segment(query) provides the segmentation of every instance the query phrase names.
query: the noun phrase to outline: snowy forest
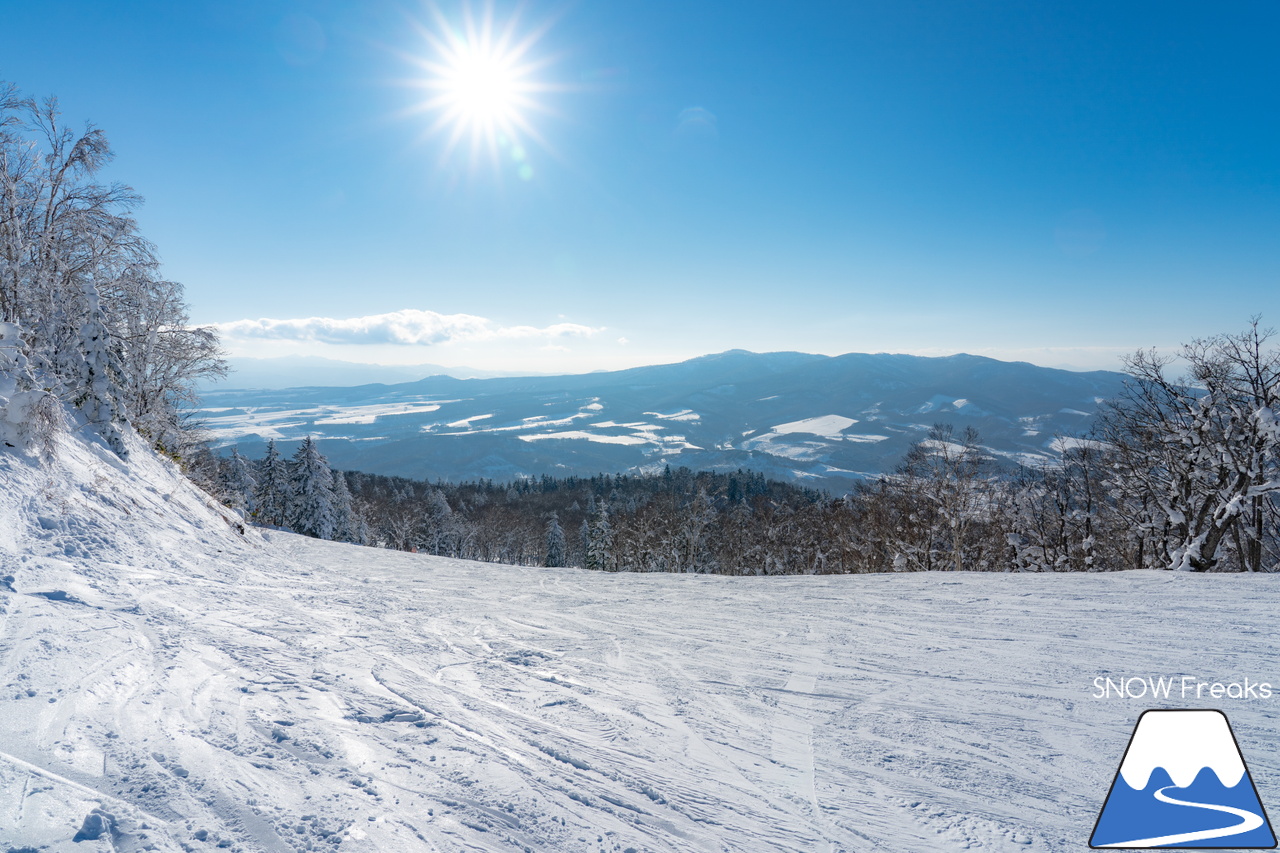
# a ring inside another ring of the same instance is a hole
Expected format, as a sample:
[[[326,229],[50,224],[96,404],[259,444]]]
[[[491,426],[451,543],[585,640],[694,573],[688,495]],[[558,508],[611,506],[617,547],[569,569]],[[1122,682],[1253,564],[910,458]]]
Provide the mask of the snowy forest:
[[[1127,393],[1107,403],[1089,436],[1061,440],[1065,449],[1057,465],[1015,466],[984,451],[978,433],[939,423],[909,451],[896,470],[839,497],[741,471],[726,474],[667,468],[662,474],[526,479],[510,483],[429,483],[356,472],[330,472],[313,440],[304,441],[291,464],[281,459],[271,443],[266,459],[251,463],[235,452],[225,459],[206,458],[206,487],[259,521],[346,541],[461,558],[525,565],[576,566],[605,571],[661,571],[742,574],[809,574],[951,570],[1000,571],[1097,571],[1149,568],[1195,571],[1275,571],[1280,560],[1280,517],[1276,396],[1280,389],[1280,357],[1255,319],[1246,331],[1192,342],[1178,354],[1191,372],[1184,382],[1165,376],[1172,359],[1149,350],[1129,357]]]
[[[1084,571],[1155,568],[1195,571],[1275,571],[1280,563],[1280,420],[1280,355],[1257,317],[1244,331],[1192,341],[1174,357],[1141,350],[1124,362],[1129,378],[1126,394],[1105,403],[1090,435],[1060,439],[1065,450],[1057,463],[1024,468],[986,452],[977,433],[941,423],[913,446],[896,470],[840,497],[772,481],[750,472],[704,473],[669,469],[662,474],[530,479],[509,483],[432,484],[366,474],[332,472],[317,443],[308,437],[289,460],[271,446],[262,461],[214,454],[189,421],[197,380],[225,372],[215,332],[190,324],[181,286],[161,276],[157,254],[130,214],[142,200],[128,186],[99,180],[113,153],[103,133],[92,125],[77,133],[66,125],[53,98],[37,103],[0,84],[0,442],[37,454],[51,453],[58,430],[94,429],[117,455],[126,456],[125,432],[132,430],[182,466],[193,481],[251,521],[316,537],[433,554],[523,565],[578,566],[597,570],[781,574],[949,570]]]

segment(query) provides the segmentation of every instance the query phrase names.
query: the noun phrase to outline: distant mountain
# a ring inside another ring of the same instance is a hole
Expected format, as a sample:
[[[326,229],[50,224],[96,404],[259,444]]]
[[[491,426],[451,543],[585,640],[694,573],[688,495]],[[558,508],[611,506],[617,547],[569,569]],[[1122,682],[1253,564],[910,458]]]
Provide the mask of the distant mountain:
[[[311,356],[288,356],[272,358],[233,357],[228,359],[229,373],[225,379],[205,383],[201,390],[258,389],[279,389],[312,386],[348,386],[378,382],[387,384],[410,382],[434,375],[444,375],[459,378],[482,378],[511,375],[506,373],[473,369],[464,367],[454,368],[431,364],[405,365],[386,365],[350,362]]]
[[[678,363],[580,375],[461,379],[437,375],[404,384],[206,392],[204,418],[218,443],[238,445],[242,453],[259,456],[267,439],[274,438],[287,450],[308,433],[317,437],[334,467],[421,478],[454,480],[654,470],[668,464],[715,470],[750,468],[772,476],[840,489],[861,478],[892,470],[909,446],[938,421],[977,428],[991,454],[1011,462],[1050,459],[1057,455],[1057,437],[1086,431],[1101,401],[1120,392],[1124,375],[1106,371],[1078,373],[963,354],[938,358],[885,354],[848,354],[835,357],[789,352],[759,354],[736,350]]]

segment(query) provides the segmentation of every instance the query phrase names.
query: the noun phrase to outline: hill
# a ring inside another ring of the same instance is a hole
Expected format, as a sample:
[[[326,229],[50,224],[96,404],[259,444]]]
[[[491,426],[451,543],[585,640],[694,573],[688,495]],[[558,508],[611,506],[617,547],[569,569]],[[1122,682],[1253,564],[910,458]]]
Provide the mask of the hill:
[[[962,850],[1075,851],[1085,843],[1137,715],[1151,699],[1093,699],[1096,676],[1192,675],[1207,681],[1266,680],[1275,651],[1266,639],[1278,605],[1276,576],[1133,572],[1102,575],[938,574],[764,578],[594,573],[570,569],[523,569],[361,548],[238,527],[235,520],[135,443],[128,464],[80,434],[64,439],[52,465],[0,450],[0,815],[0,848],[49,850],[464,851]],[[1210,698],[1180,700],[1180,706],[1226,707],[1265,804],[1280,798],[1280,738],[1267,702]]]
[[[538,475],[657,470],[668,464],[725,472],[741,468],[839,490],[860,479],[893,469],[908,447],[939,420],[977,428],[989,452],[1011,462],[1055,458],[1057,436],[1085,431],[1101,399],[1117,394],[1124,376],[1109,372],[1077,373],[966,355],[937,358],[882,354],[821,355],[732,351],[674,364],[578,375],[468,379],[434,376],[409,384],[207,392],[202,416],[217,441],[258,457],[269,438],[289,444],[316,435],[326,456],[337,468],[428,479],[513,479]]]

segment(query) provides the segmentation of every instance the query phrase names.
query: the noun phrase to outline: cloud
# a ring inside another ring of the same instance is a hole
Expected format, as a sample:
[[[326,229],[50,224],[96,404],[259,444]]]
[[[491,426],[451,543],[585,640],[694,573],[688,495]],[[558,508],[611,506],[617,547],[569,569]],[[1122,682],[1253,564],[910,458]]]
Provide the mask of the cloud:
[[[447,315],[416,309],[404,309],[396,312],[345,319],[318,317],[291,319],[246,319],[214,325],[227,338],[265,340],[316,342],[341,345],[428,345],[508,339],[587,337],[597,334],[604,329],[563,322],[540,328],[526,325],[497,326],[487,318],[466,314]]]

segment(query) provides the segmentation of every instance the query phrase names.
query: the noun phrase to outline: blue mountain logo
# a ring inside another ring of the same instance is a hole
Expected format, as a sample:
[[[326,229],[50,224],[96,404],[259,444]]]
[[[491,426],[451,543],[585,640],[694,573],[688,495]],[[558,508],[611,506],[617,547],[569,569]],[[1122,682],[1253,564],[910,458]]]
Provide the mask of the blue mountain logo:
[[[1226,716],[1218,710],[1148,710],[1139,718],[1090,840],[1090,848],[1273,849],[1278,844]]]

